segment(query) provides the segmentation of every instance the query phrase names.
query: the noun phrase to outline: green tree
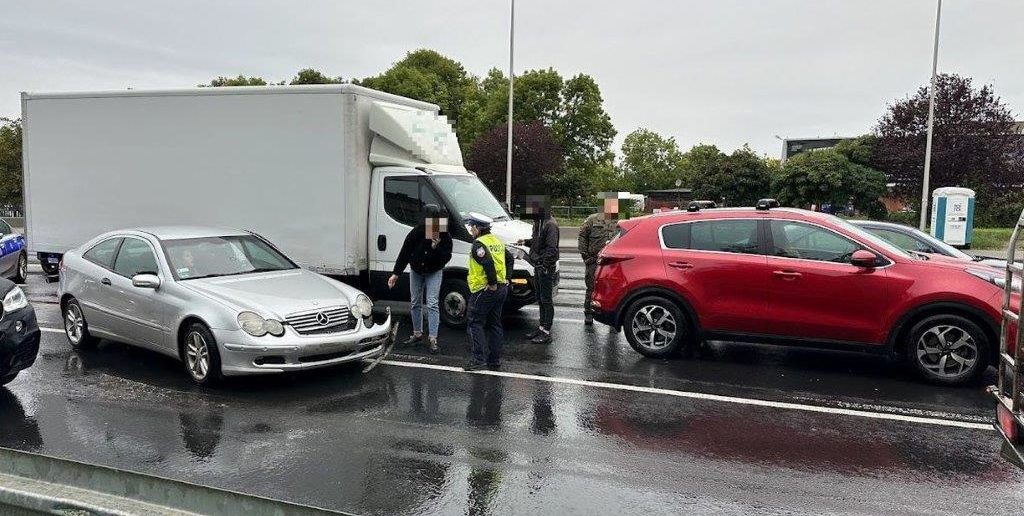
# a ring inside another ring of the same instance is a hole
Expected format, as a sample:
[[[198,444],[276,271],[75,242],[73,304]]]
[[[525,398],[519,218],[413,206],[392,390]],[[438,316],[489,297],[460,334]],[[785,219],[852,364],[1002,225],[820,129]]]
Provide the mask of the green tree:
[[[263,78],[255,76],[247,77],[241,74],[236,77],[232,78],[220,76],[213,80],[208,84],[202,84],[198,87],[217,87],[240,86],[264,86],[268,84]]]
[[[842,140],[833,148],[838,152],[846,157],[852,162],[861,165],[871,167],[875,149],[878,139],[875,135],[869,134],[850,139]]]
[[[731,155],[715,154],[717,147],[704,145],[696,147],[687,155],[692,179],[690,184],[695,199],[713,200],[726,206],[753,206],[758,199],[769,197],[771,193],[771,174],[769,164],[747,146],[736,150]]]
[[[345,82],[341,77],[329,77],[324,75],[319,71],[311,68],[307,68],[299,71],[297,74],[288,84],[292,85],[321,84],[340,84]]]
[[[652,190],[675,187],[676,181],[684,181],[685,160],[673,137],[665,138],[655,132],[641,128],[627,135],[622,145],[620,166],[623,186],[627,186],[630,191],[641,193]]]
[[[463,132],[461,127],[465,121],[470,129],[476,129],[474,122],[479,103],[479,89],[478,80],[469,74],[460,63],[435,51],[427,49],[420,49],[408,53],[405,57],[380,75],[365,78],[353,82],[366,87],[436,104],[441,108],[441,112],[455,125],[464,152],[471,142]]]
[[[877,208],[879,198],[886,194],[886,178],[882,172],[853,162],[833,148],[801,153],[789,159],[774,178],[772,189],[780,203],[786,206],[805,207],[827,203],[837,206],[846,206],[850,201],[856,207],[862,210],[873,210]]]
[[[583,180],[598,167],[612,162],[614,155],[611,148],[616,132],[609,116],[603,108],[603,99],[596,81],[588,75],[580,74],[566,81],[562,91],[562,102],[560,115],[555,122],[553,128],[560,142],[566,157],[566,170],[569,176],[581,176]],[[579,186],[584,187],[586,181],[580,181]],[[581,193],[587,190],[581,187]]]
[[[23,207],[22,183],[23,175],[22,152],[22,139],[23,131],[20,119],[0,118],[0,206],[11,206],[19,208]]]

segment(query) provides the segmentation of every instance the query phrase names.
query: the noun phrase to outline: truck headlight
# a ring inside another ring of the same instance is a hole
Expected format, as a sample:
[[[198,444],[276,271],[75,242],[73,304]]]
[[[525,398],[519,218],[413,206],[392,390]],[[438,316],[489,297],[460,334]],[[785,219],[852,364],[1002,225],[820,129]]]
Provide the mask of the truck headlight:
[[[373,303],[365,294],[359,294],[350,309],[355,316],[362,318],[367,318],[372,315]]]
[[[28,301],[23,291],[20,287],[16,286],[6,294],[3,300],[3,307],[4,313],[12,312],[24,308],[28,305]]]

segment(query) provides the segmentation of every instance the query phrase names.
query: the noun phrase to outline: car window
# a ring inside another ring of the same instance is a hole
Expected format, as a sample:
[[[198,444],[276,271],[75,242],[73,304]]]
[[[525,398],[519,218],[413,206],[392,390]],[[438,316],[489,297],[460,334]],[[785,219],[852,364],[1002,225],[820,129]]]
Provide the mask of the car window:
[[[275,251],[263,241],[255,239],[240,240],[245,252],[248,256],[250,262],[259,270],[268,269],[278,270],[291,268],[291,263],[286,260],[281,254]]]
[[[758,224],[756,220],[719,220],[715,221],[702,221],[691,223],[688,249],[703,250],[751,254],[759,254]]]
[[[770,224],[773,242],[772,255],[783,257],[842,263],[850,263],[852,255],[856,250],[863,249],[860,245],[832,231],[813,225],[792,221],[772,220]]]
[[[690,223],[681,223],[679,224],[667,225],[662,228],[662,239],[666,248],[673,249],[688,249],[690,241]]]
[[[935,252],[930,246],[911,236],[900,232],[886,229],[866,228],[871,232],[893,244],[898,246],[902,249],[928,253]]]
[[[141,239],[133,238],[125,238],[117,255],[113,269],[116,274],[130,278],[138,274],[146,273],[157,274],[159,271],[155,256],[150,245]]]
[[[11,227],[6,221],[0,220],[0,234],[4,234],[5,235],[13,233],[13,231]]]
[[[418,177],[387,177],[384,183],[384,204],[385,212],[398,222],[410,226],[415,226],[419,224],[422,217],[423,207],[426,203],[441,206],[439,199],[428,185]]]
[[[101,242],[97,244],[83,254],[83,258],[96,264],[107,268],[111,268],[117,249],[123,239],[119,237],[115,237]]]

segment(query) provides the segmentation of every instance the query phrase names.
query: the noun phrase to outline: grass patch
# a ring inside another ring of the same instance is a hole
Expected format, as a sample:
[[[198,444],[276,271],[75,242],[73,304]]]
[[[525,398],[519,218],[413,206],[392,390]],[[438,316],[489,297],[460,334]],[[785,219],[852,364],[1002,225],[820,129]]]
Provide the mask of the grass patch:
[[[1012,232],[1012,228],[974,228],[972,246],[973,249],[993,250],[1005,250],[1009,242]]]

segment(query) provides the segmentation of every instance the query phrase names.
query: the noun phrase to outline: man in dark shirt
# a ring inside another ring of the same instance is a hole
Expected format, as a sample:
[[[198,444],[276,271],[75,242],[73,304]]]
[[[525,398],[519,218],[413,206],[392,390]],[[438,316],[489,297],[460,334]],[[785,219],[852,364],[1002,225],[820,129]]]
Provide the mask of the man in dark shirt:
[[[559,243],[560,231],[557,221],[551,216],[547,198],[543,196],[528,196],[525,200],[524,217],[533,219],[533,227],[531,239],[522,242],[530,248],[529,258],[534,267],[537,300],[540,310],[540,324],[537,330],[527,335],[531,342],[537,344],[547,344],[552,342],[551,332],[554,315],[553,294],[554,285],[557,281],[557,269],[559,257]]]

